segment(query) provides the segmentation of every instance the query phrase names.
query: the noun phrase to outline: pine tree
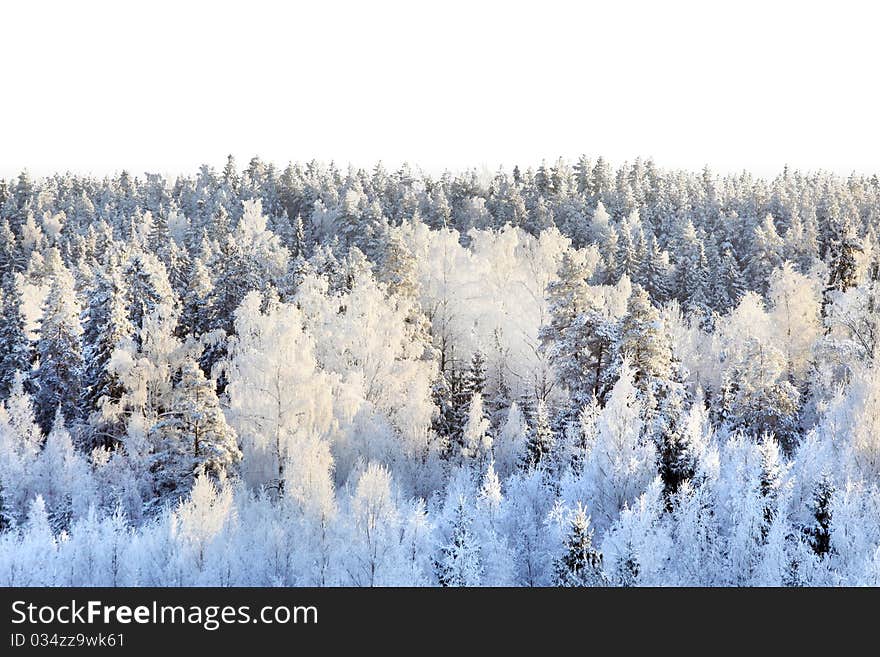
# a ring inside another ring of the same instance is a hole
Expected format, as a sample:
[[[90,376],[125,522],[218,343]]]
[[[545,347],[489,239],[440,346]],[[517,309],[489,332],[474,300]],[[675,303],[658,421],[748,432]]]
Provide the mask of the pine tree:
[[[633,288],[627,303],[627,312],[621,322],[618,352],[621,357],[625,357],[633,368],[635,373],[635,383],[645,398],[656,397],[660,384],[670,378],[672,371],[672,344],[658,311],[653,307],[646,291],[636,284]]]
[[[453,398],[453,392],[451,383],[445,372],[440,371],[431,388],[433,404],[437,410],[432,419],[432,429],[446,444],[446,451],[450,453],[457,423],[457,413]]]
[[[571,517],[568,534],[565,541],[565,553],[554,562],[554,584],[563,587],[584,587],[603,586],[607,585],[607,579],[602,566],[602,554],[593,545],[593,531],[590,527],[590,520],[583,507],[579,506]]]
[[[673,502],[683,483],[692,479],[697,472],[697,456],[694,452],[692,437],[684,425],[681,386],[676,386],[666,399],[662,411],[658,413],[655,425],[655,439],[658,445],[658,468],[663,484],[663,491],[667,509],[671,510]],[[703,402],[698,400],[695,404]]]
[[[615,266],[615,280],[619,280],[624,274],[632,278],[637,278],[642,270],[646,258],[643,251],[641,223],[637,212],[635,212],[621,223],[618,233],[617,254]]]
[[[708,299],[708,285],[704,245],[691,221],[687,221],[676,245],[675,283],[674,285],[675,295],[688,311],[701,310]]]
[[[308,247],[304,222],[303,223],[302,215],[298,213],[295,218],[293,225],[293,235],[292,256],[295,258],[302,257],[306,257]]]
[[[625,361],[621,366],[619,379],[615,384],[597,422],[597,438],[582,476],[589,491],[593,520],[599,531],[605,531],[616,518],[624,507],[631,506],[652,480],[657,476],[656,447],[644,430],[644,412],[634,380],[634,371]]]
[[[764,506],[763,510],[764,522],[762,529],[762,535],[766,539],[775,518],[779,511],[778,499],[782,476],[782,468],[778,444],[775,438],[765,434],[759,444],[759,449],[761,457],[761,473],[760,490]]]
[[[632,587],[636,586],[641,572],[641,568],[632,542],[627,541],[624,547],[624,557],[618,560],[616,569],[613,575],[614,581],[623,587]]]
[[[166,415],[152,430],[154,446],[153,469],[157,477],[157,483],[160,493],[186,492],[198,474],[205,474],[217,480],[222,480],[232,474],[242,455],[238,447],[236,433],[227,423],[222,411],[212,383],[206,379],[198,364],[192,358],[186,358],[180,368],[180,378],[174,388],[171,405]]]
[[[5,277],[20,269],[20,261],[21,259],[16,242],[16,237],[9,224],[5,219],[0,222],[0,276]]]
[[[52,425],[57,410],[67,418],[77,417],[78,399],[83,365],[80,316],[81,311],[75,290],[73,276],[62,266],[55,275],[47,297],[43,305],[43,312],[37,345],[39,364],[33,376],[38,412],[38,420],[44,431],[48,431]]]
[[[13,378],[13,383],[8,397],[3,404],[8,415],[9,423],[13,431],[16,445],[15,452],[32,460],[41,450],[44,438],[42,431],[36,421],[33,400],[25,388],[25,376],[19,371]]]
[[[486,380],[486,370],[485,359],[481,351],[477,350],[472,355],[468,372],[465,384],[467,390],[471,395],[476,394],[483,394],[485,390]]]
[[[548,285],[549,321],[540,331],[541,347],[556,370],[558,378],[568,387],[572,401],[571,410],[576,413],[594,394],[602,401],[610,386],[609,366],[614,362],[618,339],[617,323],[591,304],[586,276],[588,272],[583,264],[567,253],[563,257],[558,274],[558,280]]]

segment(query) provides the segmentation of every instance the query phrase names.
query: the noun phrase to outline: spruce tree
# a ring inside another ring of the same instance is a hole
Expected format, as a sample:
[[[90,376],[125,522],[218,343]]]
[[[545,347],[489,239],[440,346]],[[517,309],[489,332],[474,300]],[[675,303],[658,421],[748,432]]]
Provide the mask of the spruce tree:
[[[450,538],[448,542],[441,547],[439,559],[434,563],[438,580],[441,586],[448,587],[479,586],[482,580],[483,568],[481,561],[481,550],[471,529],[472,519],[464,497],[460,497],[455,508]]]
[[[31,363],[32,352],[25,328],[25,320],[21,310],[20,295],[19,289],[13,274],[6,274],[0,281],[0,401],[9,395],[16,372],[29,372]]]
[[[179,337],[190,335],[198,338],[209,330],[210,322],[209,309],[210,297],[213,290],[213,284],[209,270],[201,258],[197,257],[193,261],[188,278],[182,304],[181,313],[176,332]]]
[[[755,226],[744,276],[750,289],[766,295],[770,273],[781,265],[784,246],[783,241],[777,233],[773,217],[768,214],[762,224]]]
[[[818,482],[813,492],[811,512],[813,517],[813,523],[804,529],[810,545],[817,557],[823,558],[832,551],[831,541],[832,503],[835,491],[831,478],[825,475]]]
[[[168,278],[165,266],[154,255],[141,251],[135,251],[125,265],[123,276],[128,295],[128,310],[129,320],[134,330],[134,335],[137,346],[141,346],[141,334],[146,318],[155,313],[164,320],[173,317],[176,300]]]
[[[118,402],[124,393],[124,387],[117,373],[110,366],[114,352],[123,340],[133,337],[134,329],[129,319],[128,294],[121,272],[116,264],[110,261],[106,268],[96,272],[94,287],[86,313],[83,338],[85,362],[79,404],[80,416],[92,424],[92,434],[85,446],[87,452],[98,446],[112,446],[119,438],[124,428],[119,421],[108,421],[100,412],[101,406],[108,402]]]
[[[554,584],[561,587],[587,587],[607,585],[607,579],[602,566],[602,554],[593,545],[593,531],[590,527],[590,520],[583,507],[579,506],[571,517],[568,533],[565,542],[565,553],[554,561]]]
[[[531,469],[541,466],[548,466],[550,457],[555,443],[554,435],[550,423],[549,414],[544,400],[538,400],[534,421],[534,425],[529,432],[523,464],[524,469]]]
[[[625,357],[634,369],[636,386],[646,398],[650,395],[656,397],[660,385],[671,377],[672,369],[672,344],[658,311],[651,303],[647,293],[641,286],[634,285],[627,304],[627,312],[621,322],[618,352],[621,358]]]
[[[80,323],[80,307],[74,287],[74,278],[64,266],[55,272],[53,281],[44,304],[37,345],[39,364],[33,376],[38,421],[46,433],[51,428],[56,412],[60,411],[67,419],[77,417],[78,400],[83,366],[82,347],[82,327]]]
[[[684,425],[685,420],[683,406],[683,385],[673,385],[664,397],[661,411],[657,415],[654,425],[654,434],[658,449],[658,468],[663,484],[663,492],[668,510],[671,510],[674,499],[684,482],[690,480],[695,476],[697,467],[697,458],[691,436]]]

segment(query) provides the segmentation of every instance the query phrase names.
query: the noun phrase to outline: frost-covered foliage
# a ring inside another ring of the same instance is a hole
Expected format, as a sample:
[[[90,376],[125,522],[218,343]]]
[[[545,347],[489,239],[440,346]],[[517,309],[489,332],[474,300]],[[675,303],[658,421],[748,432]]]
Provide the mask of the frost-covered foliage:
[[[663,171],[643,160],[614,171],[601,158],[481,176],[473,171],[432,177],[409,168],[342,171],[312,162],[277,170],[255,158],[242,172],[230,158],[221,173],[204,166],[195,176],[95,179],[68,175],[0,181],[0,585],[626,586],[880,584],[880,189],[878,179],[786,172],[772,180]]]

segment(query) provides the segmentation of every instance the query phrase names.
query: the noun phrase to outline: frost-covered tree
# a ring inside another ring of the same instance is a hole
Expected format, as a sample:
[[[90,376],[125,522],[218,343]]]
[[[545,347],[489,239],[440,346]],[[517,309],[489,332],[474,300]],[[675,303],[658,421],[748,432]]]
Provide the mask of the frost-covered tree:
[[[0,281],[0,399],[4,398],[9,394],[16,372],[26,372],[30,369],[31,359],[31,347],[26,333],[25,318],[21,310],[21,292],[15,278],[11,273],[7,273]]]
[[[806,376],[812,357],[813,346],[821,334],[819,293],[811,280],[796,271],[790,263],[786,262],[781,268],[774,271],[770,278],[769,297],[772,307],[769,315],[779,331],[781,347],[786,363],[785,368],[788,379],[794,386],[799,386]]]
[[[525,458],[526,448],[528,437],[528,430],[522,413],[517,403],[513,402],[509,408],[504,422],[496,438],[493,442],[495,466],[502,478],[513,473],[518,464]]]
[[[634,286],[627,304],[627,312],[621,321],[618,351],[626,359],[634,371],[636,385],[644,395],[656,398],[663,383],[672,377],[672,346],[670,337],[664,326],[659,312],[653,307],[646,291],[638,286]]]
[[[483,569],[481,561],[481,550],[471,529],[472,521],[465,498],[460,497],[456,505],[452,525],[451,535],[448,543],[441,546],[436,567],[438,580],[441,586],[459,587],[464,586],[478,586],[482,583]]]
[[[598,420],[597,437],[583,475],[586,479],[587,501],[591,505],[593,522],[600,531],[606,530],[626,505],[631,505],[653,479],[656,472],[656,451],[654,445],[645,438],[642,429],[642,410],[635,382],[635,372],[628,364],[624,362],[620,375]]]
[[[207,380],[196,362],[190,358],[186,358],[181,365],[178,381],[174,385],[170,406],[151,431],[154,448],[152,460],[160,492],[170,494],[188,490],[195,478],[202,474],[221,481],[233,473],[241,457],[235,431],[228,425],[216,395],[213,383]]]
[[[123,273],[124,287],[127,293],[128,309],[128,318],[135,332],[135,343],[140,345],[143,339],[141,335],[146,319],[154,314],[163,320],[171,319],[176,314],[176,299],[170,284],[165,266],[159,259],[147,252],[135,251],[124,266]]]
[[[787,379],[785,355],[774,347],[752,339],[747,344],[743,359],[734,370],[732,388],[733,393],[730,408],[732,426],[745,429],[757,437],[769,432],[776,436],[788,451],[792,451],[798,435],[798,410],[801,396],[798,391]]]
[[[824,557],[831,552],[831,535],[830,528],[833,518],[832,504],[834,493],[834,486],[827,475],[821,478],[813,492],[812,505],[812,522],[804,528],[810,546],[815,554],[820,558]]]
[[[583,507],[578,507],[571,515],[568,534],[565,539],[564,554],[556,559],[554,566],[554,583],[559,586],[566,587],[576,587],[599,586],[607,585],[607,577],[603,571],[602,554],[593,545],[593,531],[590,527],[590,519]]]
[[[312,337],[303,332],[301,312],[295,306],[283,304],[265,313],[260,311],[261,300],[258,294],[250,293],[236,313],[236,339],[232,344],[227,368],[230,423],[239,436],[245,457],[244,476],[253,485],[271,485],[283,490],[286,464],[300,442],[325,432],[331,423],[331,388],[327,374],[318,369]]]
[[[477,392],[472,397],[466,422],[464,426],[462,437],[462,455],[467,459],[473,459],[481,463],[491,454],[492,446],[492,438],[489,432],[490,423],[485,417],[481,393]]]
[[[65,267],[56,272],[44,304],[36,351],[40,362],[33,376],[33,384],[36,390],[35,399],[38,419],[45,432],[50,429],[56,413],[59,409],[66,418],[76,417],[83,364],[82,349],[82,327],[80,321],[81,310],[75,290],[73,276]]]
[[[762,223],[754,227],[751,244],[744,273],[749,288],[763,293],[767,292],[768,280],[767,273],[773,271],[782,264],[783,241],[777,231],[774,218],[768,214]]]
[[[86,442],[89,448],[104,445],[108,446],[118,439],[122,428],[119,423],[105,422],[99,411],[104,403],[118,403],[124,391],[119,375],[110,366],[114,351],[122,341],[133,337],[134,329],[129,318],[127,303],[128,293],[120,272],[114,267],[97,273],[93,292],[86,308],[83,337],[84,366],[79,404],[80,416],[92,423],[92,434]]]
[[[539,400],[534,417],[534,426],[529,430],[523,460],[523,467],[528,469],[540,467],[549,467],[550,462],[556,441],[550,423],[549,413],[544,400]]]
[[[541,329],[541,344],[559,377],[569,389],[574,407],[579,408],[594,395],[603,399],[607,391],[610,365],[614,361],[617,342],[617,323],[595,304],[594,298],[586,281],[588,270],[584,263],[565,253],[558,273],[559,279],[547,288],[550,322]]]

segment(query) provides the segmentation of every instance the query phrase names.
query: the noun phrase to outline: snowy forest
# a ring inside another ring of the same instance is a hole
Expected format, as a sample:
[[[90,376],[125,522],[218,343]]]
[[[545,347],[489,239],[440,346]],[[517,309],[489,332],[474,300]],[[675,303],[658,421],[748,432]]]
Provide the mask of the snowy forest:
[[[776,178],[666,170],[645,159],[618,166],[586,157],[531,167],[430,175],[414,167],[362,169],[310,162],[279,168],[255,158],[242,168],[230,157],[221,170],[205,165],[195,175],[32,176],[25,172],[0,183],[0,586],[809,586],[880,585],[880,178],[783,170]]]

